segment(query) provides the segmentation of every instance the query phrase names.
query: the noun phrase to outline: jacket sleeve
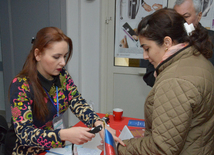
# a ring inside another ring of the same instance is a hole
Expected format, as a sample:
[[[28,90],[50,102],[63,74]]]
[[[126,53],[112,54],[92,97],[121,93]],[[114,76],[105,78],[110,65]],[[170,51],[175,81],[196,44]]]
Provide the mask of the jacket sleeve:
[[[153,109],[152,113],[148,117],[152,119],[151,125],[151,129],[149,128],[145,137],[136,139],[132,139],[124,141],[127,146],[125,147],[119,145],[118,150],[119,154],[122,155],[140,154],[147,155],[155,154],[166,155],[176,155],[180,153],[183,148],[190,126],[192,114],[192,108],[202,101],[201,95],[193,84],[185,80],[181,79],[169,79],[163,81],[154,88],[155,89]]]
[[[30,93],[30,89],[28,84],[25,78],[15,78],[12,83],[10,89],[10,100],[12,116],[14,127],[14,128],[16,135],[19,144],[23,146],[32,146],[38,148],[44,149],[48,149],[58,147],[63,147],[64,143],[61,140],[58,134],[59,130],[43,130],[35,127],[33,123],[32,107],[33,99],[32,101],[32,96]]]
[[[69,92],[68,96],[70,104],[70,108],[73,114],[83,122],[83,123],[89,127],[93,127],[93,125],[97,120],[101,120],[98,115],[97,115],[95,111],[93,111],[89,105],[86,101],[86,100],[82,98],[81,94],[78,92],[77,87],[74,83],[71,77],[66,70],[67,77],[66,75],[67,85],[68,86],[66,86]]]

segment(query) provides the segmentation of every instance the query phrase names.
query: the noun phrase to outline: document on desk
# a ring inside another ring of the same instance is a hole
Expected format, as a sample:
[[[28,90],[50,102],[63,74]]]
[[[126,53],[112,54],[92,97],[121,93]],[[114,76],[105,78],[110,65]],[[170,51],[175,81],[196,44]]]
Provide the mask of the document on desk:
[[[74,149],[78,152],[75,152],[75,155],[100,155],[102,151],[97,149],[83,148],[85,147],[79,146],[77,147],[78,146],[74,146],[77,148]],[[48,155],[72,155],[71,145],[67,146],[63,147],[65,148],[54,148],[50,149],[48,153],[45,154]]]
[[[72,155],[71,146],[72,145],[67,145],[69,146],[65,146],[64,148],[53,148],[49,150],[50,151],[45,154],[47,155]]]
[[[94,138],[90,141],[82,145],[82,147],[77,147],[78,155],[100,155],[100,153],[103,152],[96,147],[99,145],[101,145],[101,140],[102,140],[100,136],[98,135],[100,134],[96,134],[95,138]]]
[[[78,155],[100,155],[102,151],[101,150],[86,148],[77,148]]]
[[[121,132],[120,136],[118,137],[122,140],[124,140],[133,138],[137,138],[144,137],[145,128],[134,128],[130,129],[125,125],[122,131]]]
[[[126,125],[125,125],[119,136],[120,139],[123,140],[134,138],[134,137]]]

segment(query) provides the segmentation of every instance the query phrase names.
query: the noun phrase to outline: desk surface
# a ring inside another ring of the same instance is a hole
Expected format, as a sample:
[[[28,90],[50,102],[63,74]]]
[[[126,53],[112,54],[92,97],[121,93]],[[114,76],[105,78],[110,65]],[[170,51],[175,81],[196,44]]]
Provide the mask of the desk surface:
[[[121,132],[125,125],[128,125],[128,121],[131,120],[143,120],[144,122],[144,119],[133,118],[129,117],[123,117],[121,121],[114,121],[113,116],[114,115],[109,115],[110,121],[109,126],[110,124],[110,127],[114,129],[115,131],[116,129],[116,136],[119,136]],[[83,144],[84,147],[88,148],[96,149],[99,144],[101,140],[100,136],[96,136],[93,140],[87,143]],[[80,121],[76,125],[75,123],[74,127],[82,126],[80,127],[86,127],[86,125]],[[101,118],[105,116],[105,114],[99,113],[97,113],[99,116]],[[129,129],[136,129],[139,127],[132,127],[128,126]],[[40,153],[42,154],[38,154],[40,155],[44,155],[47,153]],[[101,155],[103,153],[102,151]],[[93,148],[92,147],[93,145]]]
[[[110,121],[109,126],[110,124],[110,127],[116,130],[116,135],[118,136],[120,135],[120,131],[122,131],[123,127],[126,125],[128,125],[128,121],[131,120],[140,120],[144,121],[144,119],[133,118],[129,117],[123,117],[121,121],[114,121],[113,116],[114,115],[109,115]],[[84,123],[82,123],[81,121],[79,122],[75,125],[74,125],[75,127],[79,126],[83,126],[81,127],[85,126]],[[97,113],[99,116],[101,118],[105,116],[105,114],[99,113]],[[132,127],[128,126],[129,129],[135,129],[138,127]]]

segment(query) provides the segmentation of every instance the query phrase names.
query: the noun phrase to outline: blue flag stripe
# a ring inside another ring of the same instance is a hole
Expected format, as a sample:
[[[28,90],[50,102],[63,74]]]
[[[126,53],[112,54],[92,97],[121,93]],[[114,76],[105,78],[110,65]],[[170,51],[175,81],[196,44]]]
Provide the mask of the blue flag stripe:
[[[106,129],[105,130],[105,141],[106,143],[111,145],[114,146],[114,140],[110,132]]]

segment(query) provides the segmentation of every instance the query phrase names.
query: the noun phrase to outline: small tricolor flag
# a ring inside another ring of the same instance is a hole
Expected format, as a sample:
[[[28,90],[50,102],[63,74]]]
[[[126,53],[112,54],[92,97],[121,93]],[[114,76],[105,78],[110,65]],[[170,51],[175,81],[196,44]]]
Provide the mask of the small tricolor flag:
[[[105,140],[104,147],[104,154],[107,155],[117,155],[117,151],[116,147],[115,142],[111,133],[106,129],[105,130],[105,136],[104,140],[105,138],[104,142]]]

